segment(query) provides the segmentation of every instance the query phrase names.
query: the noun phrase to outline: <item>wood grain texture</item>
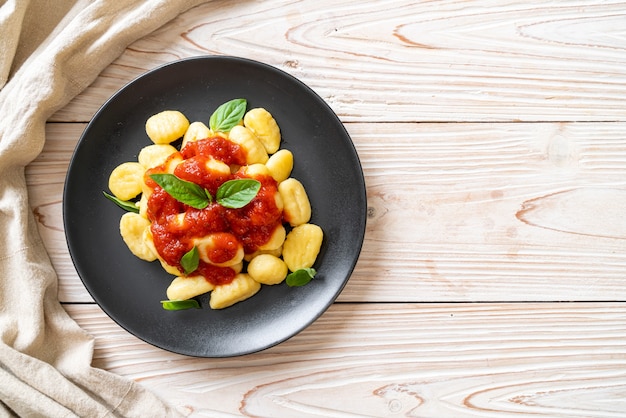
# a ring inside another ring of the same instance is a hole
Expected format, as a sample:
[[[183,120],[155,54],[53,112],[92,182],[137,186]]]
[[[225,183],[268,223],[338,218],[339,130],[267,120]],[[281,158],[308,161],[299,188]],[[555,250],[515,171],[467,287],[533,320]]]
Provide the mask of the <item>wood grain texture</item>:
[[[556,2],[532,1],[430,1],[416,2],[339,0],[331,2],[317,2],[284,0],[231,2],[222,0],[209,2],[189,11],[150,35],[132,44],[89,88],[53,117],[56,121],[88,121],[101,104],[120,87],[140,74],[166,62],[197,55],[235,55],[267,62],[299,78],[321,95],[345,122],[482,121],[626,121],[626,50],[625,45],[626,5],[623,1],[573,0]]]
[[[132,45],[82,93],[49,120],[45,149],[26,171],[32,209],[59,278],[59,296],[69,314],[95,338],[94,365],[138,381],[193,417],[495,417],[617,418],[626,416],[626,222],[626,13],[626,2],[609,0],[519,1],[305,1],[291,0],[241,1],[213,0],[186,13]],[[63,231],[61,207],[64,178],[72,151],[87,122],[104,102],[127,82],[158,65],[197,55],[233,55],[259,60],[292,74],[310,86],[336,111],[351,135],[363,166],[368,196],[368,220],[364,247],[353,275],[338,300],[320,319],[294,338],[263,352],[229,359],[198,359],[170,353],[146,344],[121,329],[99,309],[81,283],[70,260]]]
[[[119,328],[94,305],[69,305],[65,308],[95,339],[94,365],[134,379],[168,400],[174,405],[199,417],[255,416],[274,417],[499,417],[621,417],[626,409],[624,394],[626,387],[626,304],[543,303],[538,304],[336,304],[313,325],[289,341],[260,353],[228,359],[198,359],[173,354],[147,345]]]
[[[346,124],[360,157],[366,179],[369,215],[363,251],[354,273],[339,300],[368,302],[471,301],[513,301],[626,300],[624,273],[626,269],[626,229],[623,219],[626,201],[626,123],[442,124],[355,124]],[[63,233],[61,208],[63,184],[69,158],[85,124],[50,123],[47,131],[48,139],[42,154],[27,169],[31,202],[42,235],[60,278],[60,300],[67,302],[91,301],[72,265]]]

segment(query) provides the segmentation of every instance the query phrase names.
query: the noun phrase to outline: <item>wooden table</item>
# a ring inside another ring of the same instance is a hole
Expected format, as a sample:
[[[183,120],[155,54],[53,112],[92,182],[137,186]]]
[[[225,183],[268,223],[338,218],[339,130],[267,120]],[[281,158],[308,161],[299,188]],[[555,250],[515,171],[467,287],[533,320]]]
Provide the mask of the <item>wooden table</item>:
[[[626,3],[608,1],[420,1],[215,1],[195,8],[127,48],[90,87],[48,121],[46,149],[27,169],[32,207],[59,277],[59,297],[69,314],[95,338],[94,365],[134,379],[178,407],[197,416],[332,417],[393,416],[446,417],[626,417],[626,67]],[[368,192],[368,222],[363,250],[353,276],[335,304],[308,329],[284,343],[260,353],[228,359],[189,358],[152,347],[122,330],[97,307],[79,280],[68,255],[61,216],[62,189],[69,158],[87,122],[108,97],[133,78],[161,64],[181,58],[205,54],[241,56],[265,62],[293,74],[321,95],[345,123],[361,159]]]

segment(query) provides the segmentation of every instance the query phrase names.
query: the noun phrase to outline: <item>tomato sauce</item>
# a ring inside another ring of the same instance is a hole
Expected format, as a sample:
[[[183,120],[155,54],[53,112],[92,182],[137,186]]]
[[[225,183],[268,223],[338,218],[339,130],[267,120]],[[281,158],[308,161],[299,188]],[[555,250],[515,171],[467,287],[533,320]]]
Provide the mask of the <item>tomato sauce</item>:
[[[223,162],[229,165],[246,165],[246,155],[244,151],[240,146],[225,138],[217,136],[188,143],[181,151],[183,158],[187,159],[197,155],[201,155],[206,157],[210,157]]]
[[[235,270],[229,267],[220,267],[201,261],[197,270],[196,269],[197,274],[202,275],[206,280],[215,285],[219,285],[226,284],[230,283],[234,278],[236,274]]]
[[[185,160],[176,167],[173,174],[184,180],[195,183],[210,191],[210,192],[214,196],[218,188],[222,183],[231,178],[230,174],[225,174],[207,170],[207,163],[213,158],[200,155],[198,155]]]
[[[255,251],[261,245],[268,241],[275,229],[282,220],[282,211],[277,206],[275,200],[275,195],[278,191],[276,182],[270,177],[265,178],[256,178],[263,184],[255,199],[243,208],[229,211],[225,214],[232,232],[239,238],[243,245],[245,253],[249,254]],[[241,176],[235,176],[235,178],[241,178]]]
[[[232,234],[224,232],[211,234],[211,239],[213,244],[212,248],[208,252],[207,256],[210,261],[215,264],[221,264],[233,259],[238,253],[240,246],[239,240]]]
[[[238,244],[243,245],[245,254],[250,254],[267,242],[278,225],[282,224],[282,211],[276,204],[277,182],[270,176],[255,176],[256,180],[260,181],[261,187],[255,198],[241,209],[230,209],[213,202],[203,209],[195,209],[176,200],[149,178],[149,174],[164,173],[168,166],[169,159],[162,166],[151,169],[146,174],[146,184],[154,190],[148,200],[147,216],[150,221],[154,244],[160,256],[165,262],[182,270],[180,263],[181,258],[193,248],[195,239],[212,235],[214,244],[209,259],[217,265],[234,258]],[[214,137],[186,144],[181,153],[184,159],[174,170],[175,175],[182,179],[193,182],[207,189],[214,196],[219,185],[231,179],[247,178],[241,170],[233,174],[223,174],[207,168],[206,160],[211,158],[218,159],[230,165],[244,165],[246,157],[242,149],[237,145],[221,137]],[[202,275],[211,283],[215,285],[230,283],[236,275],[235,270],[229,267],[220,267],[200,260],[199,267],[189,275]]]

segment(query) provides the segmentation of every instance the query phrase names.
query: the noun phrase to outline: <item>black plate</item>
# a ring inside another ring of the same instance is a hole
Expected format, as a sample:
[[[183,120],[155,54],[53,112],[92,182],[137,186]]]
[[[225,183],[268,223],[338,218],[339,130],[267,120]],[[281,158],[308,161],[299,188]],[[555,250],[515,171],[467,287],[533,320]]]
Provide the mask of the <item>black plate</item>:
[[[247,354],[273,346],[295,335],[314,321],[334,302],[352,273],[363,243],[366,219],[366,194],[362,169],[353,144],[343,125],[326,103],[307,86],[290,75],[271,66],[242,58],[209,56],[186,59],[167,64],[140,76],[112,96],[95,115],[80,138],[69,166],[64,190],[63,213],[68,247],[77,271],[89,293],[104,311],[123,328],[148,343],[176,353],[202,357],[225,357]],[[249,107],[264,107],[275,117],[281,129],[282,147],[294,152],[295,166],[292,175],[304,184],[312,204],[312,222],[322,227],[325,234],[324,242],[315,266],[319,273],[312,282],[302,288],[290,288],[285,284],[265,286],[254,297],[223,310],[210,310],[207,296],[200,297],[203,310],[164,311],[160,303],[173,276],[164,272],[158,262],[148,263],[133,256],[119,236],[119,220],[124,211],[104,198],[102,192],[108,190],[108,177],[115,166],[126,161],[136,161],[140,148],[151,143],[144,131],[145,122],[149,116],[167,109],[181,110],[191,121],[208,122],[211,113],[219,104],[238,97],[247,98]]]

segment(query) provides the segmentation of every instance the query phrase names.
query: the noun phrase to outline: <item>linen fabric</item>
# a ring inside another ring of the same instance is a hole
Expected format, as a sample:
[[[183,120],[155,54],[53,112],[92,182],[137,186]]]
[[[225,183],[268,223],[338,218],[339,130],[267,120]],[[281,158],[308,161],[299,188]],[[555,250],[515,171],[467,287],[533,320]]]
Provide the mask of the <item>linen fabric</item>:
[[[0,347],[0,417],[174,417],[182,414],[134,381],[91,366],[94,340],[68,316],[57,299],[57,277],[38,232],[34,217],[29,207],[24,169],[41,151],[45,141],[45,121],[86,87],[132,42],[153,31],[183,12],[203,2],[199,0],[155,0],[147,1],[125,0],[0,0]]]

